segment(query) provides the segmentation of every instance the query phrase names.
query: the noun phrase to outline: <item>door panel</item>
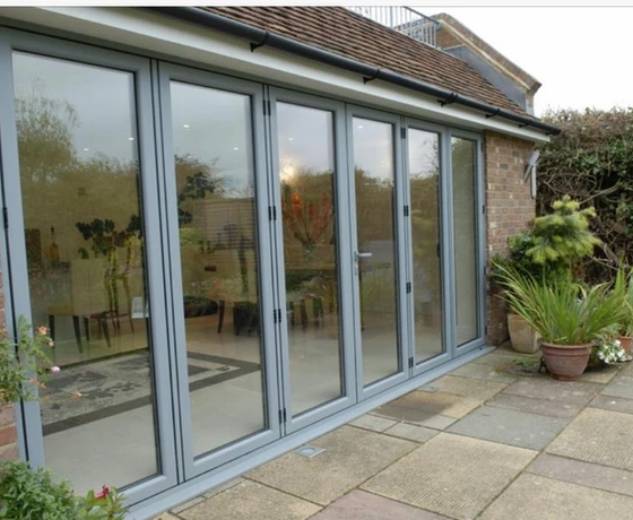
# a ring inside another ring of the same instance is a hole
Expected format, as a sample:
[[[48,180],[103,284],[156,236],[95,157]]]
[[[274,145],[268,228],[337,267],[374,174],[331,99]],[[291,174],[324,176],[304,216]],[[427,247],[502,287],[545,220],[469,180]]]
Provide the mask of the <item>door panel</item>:
[[[171,255],[174,278],[174,307],[176,314],[176,345],[183,381],[180,386],[187,477],[211,468],[275,438],[278,434],[273,343],[265,310],[271,313],[269,289],[262,282],[270,273],[266,225],[261,219],[266,196],[265,183],[261,182],[263,164],[262,155],[261,86],[161,64],[161,96],[163,100],[168,207],[173,243],[179,246]]]
[[[15,265],[10,283],[22,294],[13,301],[15,316],[24,315],[34,326],[49,325],[56,345],[47,354],[51,363],[62,367],[39,392],[40,400],[24,406],[27,429],[26,453],[33,465],[46,464],[59,477],[69,479],[76,490],[99,489],[105,482],[124,489],[129,500],[138,501],[176,483],[164,307],[157,192],[148,60],[13,31],[3,31],[0,36],[0,53],[6,81],[1,82],[1,115],[3,188],[12,225],[9,231],[9,255]]]
[[[286,431],[292,431],[351,404],[354,392],[350,335],[352,330],[349,285],[350,262],[341,249],[345,241],[345,206],[342,202],[344,190],[340,173],[344,167],[344,112],[340,104],[277,89],[271,89],[273,168],[273,189],[279,201],[280,213],[278,228],[279,307],[283,309],[281,327],[283,366],[284,405],[287,420]]]

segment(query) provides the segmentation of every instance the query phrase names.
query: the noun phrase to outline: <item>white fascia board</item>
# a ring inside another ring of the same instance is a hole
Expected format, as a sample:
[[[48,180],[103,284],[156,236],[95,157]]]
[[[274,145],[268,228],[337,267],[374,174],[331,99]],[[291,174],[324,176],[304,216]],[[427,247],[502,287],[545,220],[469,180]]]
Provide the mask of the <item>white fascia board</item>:
[[[184,59],[234,74],[252,76],[263,80],[337,97],[346,98],[360,104],[365,104],[440,123],[478,130],[491,130],[534,142],[546,142],[550,139],[543,133],[527,128],[520,128],[517,124],[494,118],[486,119],[483,114],[454,104],[442,107],[435,98],[378,79],[366,84],[358,74],[280,50],[264,46],[252,53],[245,39],[144,9],[117,7],[16,7],[0,9],[1,16],[73,33],[159,53],[176,61]]]

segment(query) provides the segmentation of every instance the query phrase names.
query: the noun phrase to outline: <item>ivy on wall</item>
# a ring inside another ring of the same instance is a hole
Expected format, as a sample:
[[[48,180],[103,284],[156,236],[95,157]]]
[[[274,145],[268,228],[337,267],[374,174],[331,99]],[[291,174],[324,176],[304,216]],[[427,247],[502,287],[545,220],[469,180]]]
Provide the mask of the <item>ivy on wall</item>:
[[[592,219],[591,227],[602,241],[592,257],[583,262],[584,277],[592,281],[612,279],[620,259],[629,265],[633,265],[633,108],[604,111],[589,109],[583,112],[565,110],[547,113],[544,119],[562,129],[561,135],[552,138],[551,142],[542,146],[538,172],[537,212],[540,216],[548,212],[553,201],[568,195],[581,202],[582,206],[593,206],[596,210],[596,218]]]

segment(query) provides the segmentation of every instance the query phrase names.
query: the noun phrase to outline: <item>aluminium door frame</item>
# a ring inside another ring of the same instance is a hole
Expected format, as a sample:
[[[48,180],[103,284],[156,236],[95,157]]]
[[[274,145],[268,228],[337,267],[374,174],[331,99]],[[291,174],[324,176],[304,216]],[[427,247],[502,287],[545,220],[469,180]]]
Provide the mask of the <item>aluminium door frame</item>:
[[[159,61],[159,81],[164,168],[166,193],[166,217],[170,244],[169,263],[172,276],[171,295],[174,314],[175,357],[177,361],[179,377],[177,382],[181,412],[180,421],[185,479],[189,479],[239,457],[279,438],[281,433],[280,427],[274,328],[273,324],[274,306],[272,288],[265,282],[272,277],[270,228],[267,209],[269,205],[266,174],[266,160],[264,136],[263,98],[264,86],[260,83],[233,78],[199,69]],[[263,381],[262,390],[264,413],[267,425],[264,429],[195,457],[193,453],[191,430],[191,406],[187,368],[187,352],[183,305],[183,295],[177,198],[173,147],[170,84],[171,80],[201,87],[249,96],[251,101],[252,162],[255,187],[255,234],[257,241],[259,318],[260,330],[260,359]]]
[[[450,212],[450,242],[451,256],[450,269],[452,321],[451,327],[454,335],[452,343],[456,355],[461,355],[474,349],[484,347],[486,343],[486,315],[487,310],[486,297],[486,266],[487,262],[486,243],[486,210],[485,185],[483,165],[484,161],[483,152],[483,139],[481,134],[475,132],[449,127],[446,136],[446,143],[448,167],[447,182],[449,186]],[[475,208],[476,223],[475,230],[478,236],[474,237],[477,250],[475,259],[476,265],[477,299],[478,308],[476,317],[477,321],[477,336],[466,342],[458,345],[456,341],[457,322],[456,309],[456,281],[454,255],[455,246],[454,241],[453,200],[452,137],[473,141],[475,145],[475,170],[474,174]]]
[[[450,193],[446,183],[449,172],[447,168],[445,137],[448,131],[447,127],[431,123],[416,118],[404,117],[403,126],[406,130],[403,146],[403,159],[405,180],[404,187],[407,205],[412,208],[411,200],[408,152],[410,129],[431,133],[437,135],[439,148],[439,160],[438,197],[439,255],[442,317],[441,330],[443,352],[418,362],[416,352],[415,319],[415,288],[413,272],[413,253],[412,218],[408,219],[406,232],[407,242],[408,278],[412,284],[412,288],[408,298],[408,330],[411,346],[411,355],[414,359],[413,368],[413,374],[417,375],[446,362],[454,357],[452,324],[452,301],[449,278],[451,253],[451,236],[447,222],[450,210]]]
[[[270,141],[272,166],[270,174],[274,206],[278,215],[275,221],[275,241],[277,264],[277,305],[282,311],[279,325],[279,337],[281,341],[281,370],[283,390],[283,401],[282,405],[285,410],[285,433],[291,433],[354,404],[356,400],[352,286],[352,261],[346,245],[350,241],[348,224],[349,214],[346,174],[347,174],[347,151],[345,105],[337,101],[287,89],[269,87],[270,115]],[[333,174],[333,184],[336,220],[335,224],[338,285],[338,306],[340,363],[339,375],[342,389],[341,396],[293,416],[290,407],[292,391],[290,380],[290,363],[287,313],[282,310],[287,308],[286,303],[283,221],[281,214],[281,197],[278,176],[280,159],[277,126],[277,106],[278,102],[332,112],[335,170]]]
[[[17,51],[55,59],[131,73],[134,78],[134,99],[140,179],[139,210],[143,212],[143,229],[145,248],[145,276],[146,292],[149,296],[152,375],[154,397],[153,410],[156,439],[156,461],[159,473],[144,478],[123,488],[128,502],[135,503],[175,485],[177,480],[174,453],[174,427],[170,393],[168,344],[165,323],[164,265],[162,261],[161,224],[158,208],[158,189],[156,181],[156,156],[152,102],[150,60],[146,58],[13,29],[1,28],[0,33],[0,107],[0,134],[2,138],[2,162],[4,201],[10,223],[6,236],[7,248],[2,250],[6,257],[1,264],[11,266],[10,272],[3,275],[11,294],[11,319],[7,320],[15,337],[14,325],[20,315],[30,318],[31,310],[25,239],[13,86],[12,52]],[[39,400],[21,403],[22,412],[24,455],[32,465],[39,466],[45,463],[44,445]]]
[[[406,285],[407,281],[406,239],[405,222],[409,217],[405,217],[405,195],[403,189],[404,174],[402,160],[402,152],[401,123],[402,117],[396,114],[352,104],[346,104],[347,120],[348,170],[349,195],[348,202],[350,210],[349,226],[350,230],[349,248],[353,259],[358,249],[355,176],[353,128],[353,121],[355,117],[392,124],[392,153],[394,169],[394,190],[395,198],[393,210],[395,247],[394,247],[396,311],[395,323],[398,354],[398,372],[392,374],[364,386],[360,298],[357,261],[354,261],[353,289],[357,393],[359,402],[405,381],[411,376],[411,370],[409,366],[410,342],[408,338]]]

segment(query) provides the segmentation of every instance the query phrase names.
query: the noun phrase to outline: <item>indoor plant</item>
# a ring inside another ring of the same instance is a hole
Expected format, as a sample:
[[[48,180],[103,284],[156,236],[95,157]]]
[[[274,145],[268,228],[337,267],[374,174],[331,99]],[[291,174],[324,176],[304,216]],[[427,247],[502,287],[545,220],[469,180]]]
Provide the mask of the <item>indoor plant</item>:
[[[529,323],[542,338],[541,346],[546,366],[554,378],[562,380],[574,380],[582,374],[587,366],[594,341],[619,322],[622,313],[623,303],[621,295],[604,284],[586,288],[579,284],[563,278],[551,281],[540,280],[519,270],[498,265],[497,275],[500,282],[506,290],[506,298],[514,311]]]

